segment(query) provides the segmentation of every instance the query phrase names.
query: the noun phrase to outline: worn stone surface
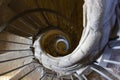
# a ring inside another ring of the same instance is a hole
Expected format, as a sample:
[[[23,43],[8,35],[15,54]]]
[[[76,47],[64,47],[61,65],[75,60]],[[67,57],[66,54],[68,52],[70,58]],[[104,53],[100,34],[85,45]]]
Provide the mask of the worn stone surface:
[[[79,42],[83,28],[82,29],[83,24],[82,26],[83,19],[82,21],[83,16],[82,13],[82,9],[83,1],[81,0],[59,0],[61,1],[53,0],[30,0],[32,1],[24,0],[7,0],[1,0],[0,3],[0,16],[3,16],[1,17],[0,18],[0,25],[1,25],[12,17],[16,14],[28,9],[36,8],[38,7],[43,8],[47,8],[55,10],[61,13],[67,17],[71,22],[74,26],[63,26],[67,24],[66,23],[63,19],[59,18],[59,19],[54,15],[53,14],[45,13],[50,23],[51,23],[58,26],[62,26],[62,29],[67,30],[66,32],[71,34],[72,37],[76,36],[78,36],[74,38],[77,40],[74,44],[76,47],[78,42],[79,44]],[[104,13],[101,12],[97,14],[95,11],[101,11],[103,7],[103,4],[101,4],[97,3],[97,0],[95,0],[91,2],[91,0],[84,0],[88,2],[86,2],[83,8],[88,8],[87,13],[92,13],[94,14],[87,15],[87,20],[83,20],[87,22],[84,25],[84,27],[90,26],[91,28],[92,29],[97,31],[101,26],[101,24],[100,24],[102,21],[101,20],[106,20],[108,16],[108,13],[111,13],[112,15],[112,9],[114,13],[110,21],[108,20],[108,23],[103,24],[106,28],[107,29],[103,29],[103,34],[105,34],[103,40],[102,39],[103,44],[101,44],[101,48],[102,48],[108,39],[109,31],[107,31],[111,29],[111,25],[113,28],[114,21],[112,24],[111,20],[115,20],[114,19],[115,17],[114,9],[116,4],[115,2],[116,0],[113,1],[112,6],[110,6],[106,4],[107,3],[107,0],[104,1],[106,5],[104,6],[108,6],[104,9],[109,12],[104,14]],[[29,58],[24,58],[19,60],[15,60],[3,63],[0,63],[0,73],[2,73],[6,71],[11,70],[17,67],[28,63],[31,62],[33,57],[27,57]],[[30,43],[32,42],[23,38],[9,34],[0,33],[0,39],[5,40],[23,42],[32,44]],[[10,44],[0,43],[0,48],[1,50],[6,49],[22,49],[29,48],[29,46],[17,44]],[[36,80],[40,78],[39,68],[36,69],[29,75],[28,75],[23,78],[23,80],[32,80],[36,79]],[[15,79],[14,74],[18,79],[18,76],[23,74],[29,68],[25,68],[21,70],[19,70],[17,71],[1,77],[0,78],[7,77],[9,80],[12,76],[12,79]],[[11,53],[6,53],[6,55],[1,55],[0,57],[4,57],[5,56],[5,59],[3,58],[0,59],[2,60],[16,58],[17,56],[21,57],[26,55],[28,54],[20,55],[24,52],[16,52],[17,54],[10,52]],[[42,21],[42,27],[44,27],[44,28],[49,24],[46,24],[46,22],[42,16],[41,18],[41,14],[33,14],[35,15],[31,15],[34,20],[39,23],[38,19]],[[18,28],[24,29],[24,31],[34,34],[38,29],[34,30],[33,28],[26,28],[26,26],[21,24],[19,21],[14,24],[19,24]],[[27,37],[30,35],[26,35],[20,31],[17,31],[17,29],[12,29],[11,27],[6,30],[8,31],[13,32],[18,35]],[[94,36],[92,38],[90,37],[89,36],[90,40],[86,43],[84,44],[82,50],[85,50],[85,52],[89,51],[89,47],[87,46],[89,42],[93,40]],[[97,77],[99,75],[94,74],[93,73],[91,77],[90,75],[90,79],[94,80],[93,79],[95,76],[97,80],[100,79],[100,77]],[[102,18],[101,15],[106,16],[104,19],[100,19]],[[117,66],[117,70],[119,66],[115,64],[115,70]],[[41,24],[40,24],[39,28],[43,30],[43,28],[41,28]],[[76,34],[80,34],[78,35],[73,34],[73,30]],[[111,5],[111,3],[109,0],[108,3]],[[91,6],[94,5],[94,7],[88,7]],[[99,18],[93,18],[96,17],[101,17]],[[37,18],[34,17],[34,16],[39,17]],[[27,22],[31,23],[31,21],[29,21]],[[106,34],[104,33],[108,32],[108,34]],[[101,22],[99,24],[99,20]],[[101,0],[99,0],[100,3]],[[95,6],[96,4],[97,6],[97,7]],[[35,75],[35,76],[32,75],[36,74]],[[34,68],[33,66],[32,69]],[[28,70],[29,71],[31,68]],[[113,4],[114,2],[115,4]],[[96,24],[97,22],[98,24]],[[73,42],[75,42],[74,40]],[[2,51],[1,53],[3,53]],[[111,59],[113,59],[112,57]],[[119,59],[118,57],[117,59]],[[113,68],[112,66],[111,68]],[[100,14],[101,13],[103,14]],[[91,24],[92,23],[94,24]],[[109,23],[111,24],[108,24]],[[8,56],[9,55],[11,56]]]

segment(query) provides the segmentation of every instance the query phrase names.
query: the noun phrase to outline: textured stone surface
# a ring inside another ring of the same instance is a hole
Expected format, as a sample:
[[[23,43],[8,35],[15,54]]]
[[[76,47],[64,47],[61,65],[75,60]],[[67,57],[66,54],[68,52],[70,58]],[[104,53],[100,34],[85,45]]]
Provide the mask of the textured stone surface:
[[[62,0],[58,1],[54,0],[32,0],[31,1],[25,0],[11,0],[6,1],[1,0],[0,3],[0,16],[3,16],[1,17],[0,18],[0,25],[11,18],[14,15],[28,9],[39,7],[44,8],[49,8],[57,11],[62,13],[64,15],[68,17],[71,22],[74,26],[67,26],[63,27],[64,23],[67,23],[60,18],[58,20],[55,15],[54,17],[52,14],[45,13],[48,19],[50,22],[51,23],[58,26],[62,26],[63,29],[67,30],[72,35],[69,35],[73,37],[75,36],[71,30],[75,31],[76,34],[80,34],[75,37],[78,41],[77,43],[78,43],[81,36],[80,36],[82,32],[82,9],[83,1],[81,0]],[[95,30],[97,31],[102,25],[98,23],[100,22],[98,21],[102,22],[101,19],[102,17],[100,17],[101,15],[106,16],[104,19],[102,19],[103,21],[107,19],[108,19],[108,23],[102,24],[107,28],[103,29],[103,31],[104,37],[102,41],[103,43],[100,48],[102,48],[108,39],[109,31],[111,29],[111,25],[113,27],[115,15],[114,11],[115,5],[117,0],[108,1],[109,5],[108,5],[106,4],[108,0],[104,0],[105,4],[104,2],[105,6],[107,6],[105,9],[105,11],[109,11],[103,15],[103,13],[101,11],[103,7],[103,4],[102,4],[97,3],[98,0],[90,1],[92,0],[84,0],[88,2],[86,2],[83,8],[88,8],[87,13],[94,13],[86,16],[89,18],[87,18],[85,25],[84,23],[84,27],[91,27],[91,32]],[[16,68],[18,66],[20,66],[28,63],[31,62],[33,57],[28,57],[30,58],[25,58],[17,60],[15,60],[3,63],[0,63],[0,69],[0,73]],[[20,42],[31,43],[31,41],[23,39],[23,38],[16,36],[8,34],[0,33],[0,39],[12,41],[16,41]],[[19,45],[14,44],[16,45],[10,44],[0,43],[0,49],[22,49],[29,48],[29,46],[24,45],[24,46],[19,44]],[[12,77],[14,79],[20,75],[20,76],[27,73],[26,70],[28,70],[28,72],[31,68],[24,68],[24,69],[13,72],[4,76],[0,77],[0,79],[3,77],[11,78]],[[40,78],[39,68],[36,69],[28,75],[23,78],[23,80],[32,80],[36,79],[36,80]],[[6,56],[6,58],[1,58],[1,60],[16,58],[17,56],[21,57],[30,54],[26,54],[22,55],[23,52],[16,52],[17,54],[13,53],[15,52],[9,52],[11,53],[6,53],[6,55],[1,55],[0,57],[2,57]],[[88,42],[84,44],[82,50],[84,50],[86,53],[89,52],[89,49],[92,49],[88,46],[86,47],[90,41],[92,41],[95,36],[93,34],[92,38],[90,35]],[[33,33],[37,30],[29,29],[24,29],[25,26],[21,25],[21,23],[15,23],[20,25],[18,26],[22,29],[23,29],[28,32],[32,33],[32,31],[34,31]],[[45,21],[41,15],[36,14],[34,15],[40,18],[43,23],[44,27],[46,27],[47,26]],[[27,36],[20,32],[19,33],[16,29],[12,29],[10,30],[11,32],[13,31],[17,34]],[[101,78],[96,76],[99,76],[93,73],[91,77],[89,78],[93,80],[94,77],[96,77],[96,79]],[[39,24],[39,21],[32,14],[32,18],[38,22]],[[120,66],[116,65],[114,66],[116,67],[112,66],[111,68],[119,69],[118,67]],[[113,11],[113,15],[111,19],[110,18],[110,22],[108,18],[110,14],[111,16]],[[95,11],[99,11],[98,15]],[[119,59],[117,58],[113,58],[113,57],[110,59]],[[5,6],[3,4],[1,8],[1,6],[4,2]],[[94,7],[90,7],[93,5],[94,5]],[[64,61],[60,63],[63,63],[64,65]],[[32,68],[32,69],[34,68],[32,64]],[[40,24],[39,28],[40,27],[42,29]],[[12,75],[16,75],[15,77]],[[99,2],[102,1],[100,0],[99,0]],[[110,2],[114,1],[113,2],[113,3]],[[110,5],[112,4],[112,6],[110,6]],[[94,17],[98,16],[97,17],[97,18]],[[47,59],[46,62],[48,62]],[[35,75],[35,76],[32,75],[36,74]],[[113,24],[112,22],[113,19]],[[10,27],[8,30],[9,31]],[[96,40],[95,42],[97,43]],[[79,57],[78,54],[77,56]],[[113,55],[116,56],[118,55]],[[86,5],[87,3],[87,7]],[[101,12],[102,14],[100,14]],[[76,43],[75,45],[77,45]],[[73,59],[72,61],[74,61]],[[25,71],[26,73],[24,73]],[[5,80],[7,80],[6,78]],[[30,22],[31,24],[31,21]],[[97,23],[99,24],[96,24]],[[74,29],[76,30],[73,30]],[[105,34],[106,33],[108,34]],[[9,55],[11,56],[8,56]]]

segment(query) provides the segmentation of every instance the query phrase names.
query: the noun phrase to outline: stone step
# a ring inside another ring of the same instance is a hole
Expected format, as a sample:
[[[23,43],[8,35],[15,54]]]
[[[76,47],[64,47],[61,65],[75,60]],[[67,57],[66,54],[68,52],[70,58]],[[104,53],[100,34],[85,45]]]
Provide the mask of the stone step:
[[[16,35],[6,32],[0,32],[0,40],[4,40],[17,42],[22,43],[28,44],[32,44],[32,40],[22,37]]]
[[[0,52],[3,52],[3,50],[21,50],[30,49],[30,45],[15,44],[13,43],[0,42]]]
[[[28,64],[30,64],[33,60],[33,56],[28,56],[30,57],[26,57],[18,59],[17,59],[10,61],[0,63],[0,69],[1,67],[0,72],[0,76],[1,76],[15,70],[23,67],[27,65]]]
[[[16,59],[28,56],[32,56],[33,55],[32,51],[15,51],[11,52],[7,52],[3,54],[0,54],[0,63],[3,62],[4,62]]]
[[[40,80],[40,78],[41,78],[43,74],[43,70],[42,67],[38,67],[32,71],[27,75],[20,80]]]
[[[1,76],[0,75],[0,80],[9,80],[20,72],[24,67],[19,69],[18,69],[8,73]]]
[[[19,80],[27,76],[33,71],[35,71],[38,66],[40,66],[41,65],[36,63],[32,63],[26,66],[17,74],[13,76],[10,80]],[[35,74],[37,73],[33,74],[34,76],[38,74]],[[41,75],[37,75],[40,77],[41,77]],[[30,80],[34,80],[36,79],[32,79]],[[39,73],[41,73],[40,71]],[[39,68],[40,68],[41,67],[39,67]]]
[[[37,66],[40,64],[32,63],[30,64],[25,66],[21,68],[8,73],[4,75],[0,76],[0,80],[18,80],[25,75],[31,71]]]

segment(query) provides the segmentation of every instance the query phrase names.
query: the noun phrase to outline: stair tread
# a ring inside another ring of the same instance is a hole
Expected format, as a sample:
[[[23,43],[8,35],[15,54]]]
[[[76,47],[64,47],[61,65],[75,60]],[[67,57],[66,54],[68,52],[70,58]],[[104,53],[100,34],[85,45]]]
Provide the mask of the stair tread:
[[[21,69],[21,71],[12,77],[11,80],[18,80],[23,77],[27,75],[28,73],[29,75],[29,72],[33,70],[38,66],[40,65],[36,63],[32,63],[28,65]]]
[[[18,69],[14,71],[8,73],[4,75],[0,76],[0,80],[9,80],[14,76],[20,72],[24,67],[19,69]]]
[[[17,80],[21,77],[25,75],[27,73],[35,68],[38,64],[34,63],[32,63],[30,64],[25,66],[21,68],[11,72],[4,75],[0,76],[0,80]]]
[[[30,48],[30,45],[26,45],[16,44],[3,42],[0,42],[0,50],[15,50],[28,49]]]
[[[32,40],[26,39],[26,38],[15,35],[11,34],[7,32],[1,32],[0,35],[0,40],[1,40],[14,41],[24,43],[32,44]]]
[[[33,55],[32,51],[18,51],[16,52],[7,52],[3,54],[0,54],[0,62],[7,60],[15,59],[18,58],[28,56]]]
[[[42,76],[41,72],[43,72],[40,70],[43,70],[39,67],[37,68],[33,71],[27,75],[23,78],[20,80],[40,80],[40,79]]]
[[[0,69],[1,67],[0,72],[0,76],[5,74],[11,71],[22,67],[32,62],[33,60],[33,56],[28,56],[30,57],[27,57],[19,59],[14,60],[1,63],[0,64]]]

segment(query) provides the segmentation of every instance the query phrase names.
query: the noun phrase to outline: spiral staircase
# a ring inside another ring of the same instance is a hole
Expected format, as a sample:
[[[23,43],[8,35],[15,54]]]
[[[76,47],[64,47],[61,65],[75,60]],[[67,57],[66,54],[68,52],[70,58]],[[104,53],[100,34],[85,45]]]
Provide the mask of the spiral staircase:
[[[1,0],[0,3],[0,17],[1,15],[0,22],[0,80],[119,80],[118,77],[119,77],[119,73],[115,73],[112,69],[114,68],[113,67],[109,68],[107,67],[110,65],[118,64],[114,66],[119,67],[120,63],[119,61],[111,61],[109,57],[113,54],[109,51],[113,49],[108,49],[108,48],[102,53],[100,54],[104,54],[96,61],[93,61],[86,66],[88,67],[82,68],[79,70],[83,72],[81,72],[69,74],[63,75],[59,73],[58,72],[48,68],[44,63],[43,65],[40,58],[39,60],[39,52],[43,51],[54,57],[63,57],[71,53],[78,46],[83,30],[82,23],[82,9],[83,1],[81,0],[58,0],[60,1],[52,0]],[[85,60],[81,63],[87,62],[87,61],[86,57]],[[113,52],[117,55],[119,52]],[[43,60],[47,61],[46,59]],[[119,39],[118,42],[119,44]],[[113,46],[114,48],[114,43]],[[110,64],[108,65],[109,62]]]

